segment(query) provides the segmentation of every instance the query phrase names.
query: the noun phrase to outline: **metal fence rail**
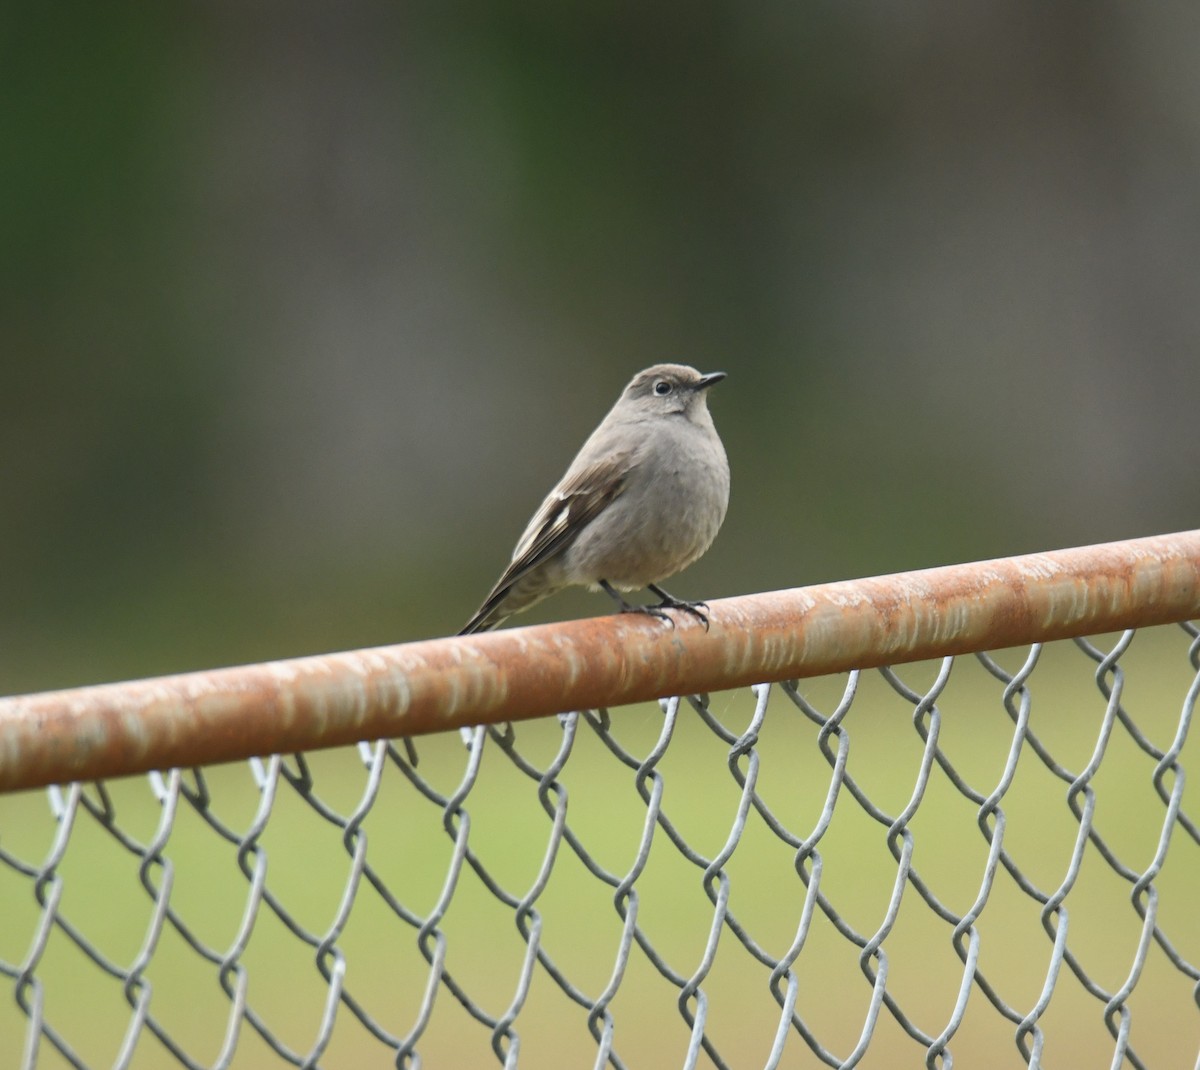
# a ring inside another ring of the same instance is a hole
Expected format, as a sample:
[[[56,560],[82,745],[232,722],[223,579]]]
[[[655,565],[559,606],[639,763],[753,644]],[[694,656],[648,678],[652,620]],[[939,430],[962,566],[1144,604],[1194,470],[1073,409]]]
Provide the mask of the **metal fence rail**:
[[[0,783],[66,786],[0,796],[0,966],[16,999],[0,1016],[0,1063],[28,1067],[447,1065],[772,1067],[970,1065],[1197,1067],[1200,1042],[1200,831],[1184,790],[1188,732],[1200,685],[1200,532],[712,603],[712,630],[630,618],[590,621],[0,701]],[[468,747],[453,733],[197,769],[209,761],[475,724]],[[83,778],[176,766],[141,778],[85,784]]]

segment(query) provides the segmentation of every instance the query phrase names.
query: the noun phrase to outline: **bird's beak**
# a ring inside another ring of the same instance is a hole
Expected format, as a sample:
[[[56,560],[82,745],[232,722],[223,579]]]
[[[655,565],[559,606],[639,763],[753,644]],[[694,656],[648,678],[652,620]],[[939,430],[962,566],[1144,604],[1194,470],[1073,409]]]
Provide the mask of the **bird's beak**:
[[[696,389],[703,390],[708,388],[726,378],[726,372],[713,372],[701,376],[696,385]]]

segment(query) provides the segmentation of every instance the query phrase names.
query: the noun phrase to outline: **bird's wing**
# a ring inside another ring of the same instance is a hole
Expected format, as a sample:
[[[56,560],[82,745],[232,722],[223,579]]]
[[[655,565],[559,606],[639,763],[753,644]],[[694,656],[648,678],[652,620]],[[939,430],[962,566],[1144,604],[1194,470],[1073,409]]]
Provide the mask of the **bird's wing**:
[[[623,452],[595,463],[567,476],[543,502],[514,551],[513,559],[503,578],[512,581],[564,548],[608,505],[620,495],[632,469],[631,456]]]
[[[464,632],[475,630],[503,601],[515,584],[539,565],[564,550],[599,513],[622,493],[633,466],[631,453],[622,452],[585,467],[566,477],[545,500],[529,524],[514,552],[512,560]]]

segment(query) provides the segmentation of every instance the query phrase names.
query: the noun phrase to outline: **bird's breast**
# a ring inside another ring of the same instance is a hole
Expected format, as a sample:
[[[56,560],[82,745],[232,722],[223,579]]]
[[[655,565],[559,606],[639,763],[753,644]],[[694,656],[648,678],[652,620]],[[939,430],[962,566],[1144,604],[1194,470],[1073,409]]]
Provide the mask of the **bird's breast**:
[[[602,579],[621,589],[633,590],[664,580],[690,565],[706,551],[713,542],[726,514],[729,491],[729,471],[724,451],[715,436],[648,460],[639,465],[638,478],[629,481],[623,494],[590,523],[564,555],[563,564],[573,583],[593,584]]]

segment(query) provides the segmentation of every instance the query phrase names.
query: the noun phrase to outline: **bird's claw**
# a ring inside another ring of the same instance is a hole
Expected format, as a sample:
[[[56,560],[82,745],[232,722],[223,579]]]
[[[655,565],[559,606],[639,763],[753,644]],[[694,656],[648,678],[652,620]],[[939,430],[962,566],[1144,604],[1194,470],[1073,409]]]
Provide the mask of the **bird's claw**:
[[[662,609],[677,609],[694,616],[703,626],[705,631],[709,631],[710,623],[707,611],[708,607],[707,603],[703,601],[697,601],[693,602],[671,598],[663,601],[657,608]]]
[[[702,601],[688,601],[676,598],[655,584],[648,584],[647,589],[660,597],[660,603],[649,605],[636,605],[628,603],[607,581],[601,580],[598,585],[617,603],[620,613],[638,613],[667,621],[673,629],[677,623],[666,611],[672,609],[681,610],[697,618],[703,624],[705,631],[709,630],[708,604]]]
[[[671,609],[683,611],[695,617],[703,626],[706,632],[710,627],[709,615],[705,612],[708,608],[707,603],[702,601],[692,602],[671,598],[654,605],[641,605],[624,607],[621,612],[633,612],[651,616],[667,621],[674,629],[675,625],[675,619],[666,611]]]
[[[673,629],[675,626],[675,622],[671,616],[666,612],[664,607],[657,605],[637,605],[625,604],[620,610],[621,613],[634,613],[649,616],[666,621]]]

